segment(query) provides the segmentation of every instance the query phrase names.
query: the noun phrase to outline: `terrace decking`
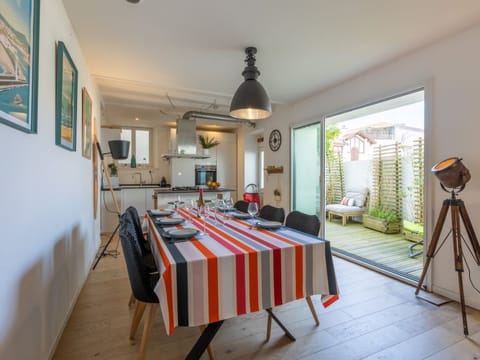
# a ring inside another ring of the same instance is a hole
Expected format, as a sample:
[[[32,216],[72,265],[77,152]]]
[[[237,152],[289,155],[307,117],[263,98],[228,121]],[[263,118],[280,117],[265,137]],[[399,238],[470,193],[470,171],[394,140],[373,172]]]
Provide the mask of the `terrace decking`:
[[[422,254],[414,258],[409,258],[408,247],[414,243],[406,240],[402,234],[386,234],[365,228],[360,223],[350,222],[344,227],[338,222],[333,222],[325,221],[325,238],[330,241],[334,252],[338,249],[339,253],[348,252],[372,262],[380,265],[388,270],[393,270],[394,273],[400,272],[406,275],[406,277],[416,281],[420,277],[423,267],[423,258]],[[418,246],[415,250],[421,250],[422,246]]]

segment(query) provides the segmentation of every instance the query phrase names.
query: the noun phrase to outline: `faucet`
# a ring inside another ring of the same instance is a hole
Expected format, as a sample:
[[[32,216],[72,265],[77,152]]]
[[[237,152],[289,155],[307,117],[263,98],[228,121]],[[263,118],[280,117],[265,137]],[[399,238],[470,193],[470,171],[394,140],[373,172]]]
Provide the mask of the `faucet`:
[[[136,176],[134,175],[139,175],[140,180],[139,184],[141,185],[143,184],[142,173],[140,172],[135,172],[133,175],[134,178]]]

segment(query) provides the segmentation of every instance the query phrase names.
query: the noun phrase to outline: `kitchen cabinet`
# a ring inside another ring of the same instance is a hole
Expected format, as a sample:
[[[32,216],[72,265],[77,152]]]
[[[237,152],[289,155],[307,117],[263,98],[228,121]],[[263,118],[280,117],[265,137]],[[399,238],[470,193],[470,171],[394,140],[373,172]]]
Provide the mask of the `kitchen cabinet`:
[[[100,201],[101,205],[100,210],[100,217],[101,233],[109,233],[113,232],[118,224],[118,218],[115,205],[113,199],[109,190],[102,190],[100,194]],[[121,191],[114,191],[117,201],[121,209],[123,209]]]

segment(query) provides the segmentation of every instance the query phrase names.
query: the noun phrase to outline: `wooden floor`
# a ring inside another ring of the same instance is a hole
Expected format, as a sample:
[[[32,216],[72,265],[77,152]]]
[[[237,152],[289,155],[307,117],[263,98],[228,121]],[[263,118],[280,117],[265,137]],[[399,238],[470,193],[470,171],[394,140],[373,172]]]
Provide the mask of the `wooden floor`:
[[[423,255],[412,258],[408,257],[408,247],[414,243],[406,240],[402,234],[386,234],[365,228],[360,223],[350,222],[345,226],[341,226],[341,222],[333,221],[332,222],[326,221],[326,237],[331,243],[332,247],[352,253],[363,258],[380,264],[407,275],[419,278],[423,269]],[[422,250],[424,246],[418,246],[414,250]]]
[[[403,360],[428,359],[432,360],[455,359],[473,359],[475,353],[480,353],[480,312],[468,308],[469,338],[464,337],[458,303],[451,303],[438,307],[414,297],[414,288],[335,257],[335,267],[342,298],[326,309],[321,306],[317,295],[313,297],[321,322],[316,328],[305,300],[293,302],[275,309],[277,314],[298,339],[291,343],[273,323],[271,340],[265,344],[266,315],[262,312],[227,320],[213,341],[217,359],[323,359],[374,359]],[[133,310],[127,307],[130,290],[124,261],[121,255],[117,258],[107,257],[101,260],[96,270],[91,272],[71,316],[54,356],[56,360],[97,359],[135,359],[139,348],[139,341],[131,345],[128,336]],[[167,337],[159,310],[156,315],[147,352],[147,359],[183,359],[198,336],[198,328],[177,328],[173,336]],[[204,355],[201,359],[209,359]]]

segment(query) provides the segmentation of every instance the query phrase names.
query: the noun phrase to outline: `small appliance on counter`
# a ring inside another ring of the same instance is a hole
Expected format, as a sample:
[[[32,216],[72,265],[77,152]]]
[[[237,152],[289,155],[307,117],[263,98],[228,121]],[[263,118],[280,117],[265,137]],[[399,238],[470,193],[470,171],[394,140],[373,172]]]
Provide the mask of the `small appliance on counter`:
[[[169,183],[168,185],[166,179],[164,176],[162,176],[160,184],[160,187],[164,188],[165,187],[169,187]]]

